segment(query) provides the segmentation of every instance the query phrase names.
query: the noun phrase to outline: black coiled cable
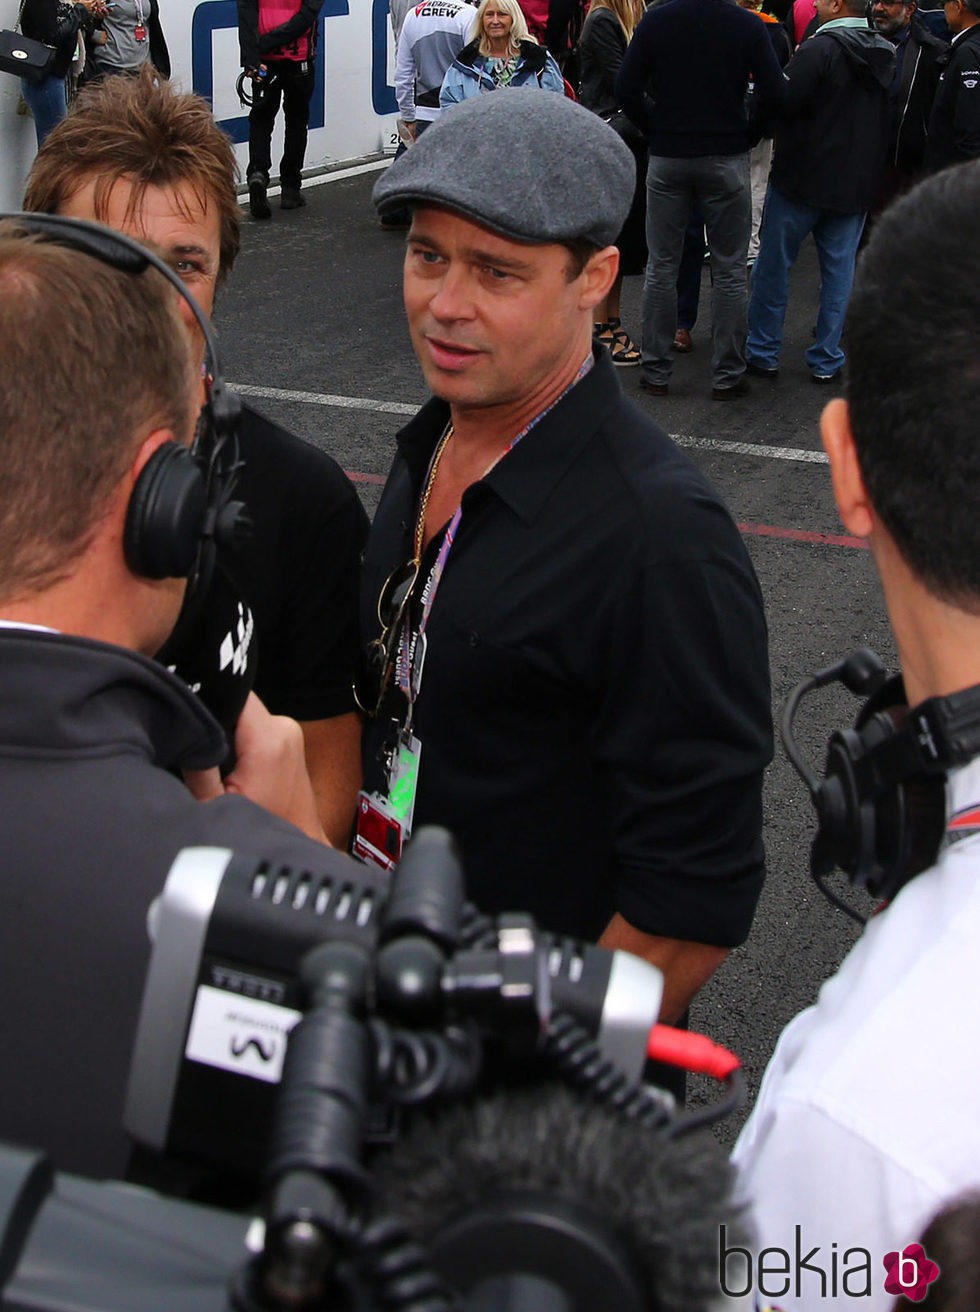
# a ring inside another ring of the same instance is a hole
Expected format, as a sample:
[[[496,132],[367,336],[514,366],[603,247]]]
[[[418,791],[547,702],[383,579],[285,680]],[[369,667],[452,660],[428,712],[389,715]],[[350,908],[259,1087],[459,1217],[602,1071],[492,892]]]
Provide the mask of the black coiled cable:
[[[426,1251],[413,1240],[402,1223],[390,1218],[379,1218],[370,1223],[360,1235],[356,1260],[358,1271],[385,1312],[457,1312],[460,1306],[457,1298],[446,1283],[432,1270]]]
[[[260,80],[257,88],[255,81],[243,70],[236,82],[236,93],[243,108],[252,108],[257,90],[259,97],[270,89],[276,75],[267,71]],[[246,81],[252,81],[252,91],[246,90]]]
[[[693,1110],[675,1112],[673,1096],[654,1087],[634,1084],[612,1063],[604,1058],[599,1048],[584,1029],[569,1014],[554,1013],[541,1049],[571,1085],[589,1094],[598,1102],[617,1111],[626,1119],[650,1128],[658,1129],[674,1140],[723,1118],[744,1105],[746,1098],[744,1073],[737,1067],[725,1079],[726,1093],[712,1104]]]
[[[395,1030],[381,1020],[373,1019],[369,1022],[375,1053],[375,1076],[387,1100],[398,1105],[418,1104],[434,1097],[458,1097],[472,1090],[480,1074],[482,1047],[478,1033],[472,1026],[458,1024],[447,1026],[444,1032]]]
[[[559,1012],[553,1015],[542,1042],[542,1051],[572,1087],[580,1089],[599,1103],[614,1110],[627,1120],[651,1129],[667,1128],[672,1118],[674,1101],[669,1094],[631,1082],[612,1062],[605,1058],[586,1030],[568,1014]]]

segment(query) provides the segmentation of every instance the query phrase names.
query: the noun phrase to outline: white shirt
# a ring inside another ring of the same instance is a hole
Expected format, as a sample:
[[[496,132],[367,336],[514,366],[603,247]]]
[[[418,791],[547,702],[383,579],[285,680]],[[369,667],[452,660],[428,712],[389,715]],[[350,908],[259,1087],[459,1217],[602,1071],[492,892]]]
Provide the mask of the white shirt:
[[[918,1240],[931,1218],[953,1196],[980,1183],[980,831],[965,831],[967,835],[942,851],[935,867],[912,880],[883,913],[873,919],[836,974],[822,986],[816,1005],[797,1016],[783,1032],[766,1073],[756,1106],[736,1145],[733,1158],[739,1172],[739,1194],[750,1201],[761,1249],[778,1248],[789,1253],[788,1271],[777,1252],[764,1259],[769,1270],[760,1283],[757,1256],[753,1276],[760,1303],[825,1312],[890,1312],[895,1296],[885,1292],[884,1256]],[[950,776],[947,791],[949,813],[955,816],[980,803],[980,757]],[[734,1257],[729,1270],[732,1290],[743,1288],[745,1262]],[[802,1255],[820,1249],[798,1273],[797,1245]]]
[[[59,631],[47,626],[30,623],[0,619],[0,629],[4,628],[11,629],[21,629],[40,632],[55,633]]]

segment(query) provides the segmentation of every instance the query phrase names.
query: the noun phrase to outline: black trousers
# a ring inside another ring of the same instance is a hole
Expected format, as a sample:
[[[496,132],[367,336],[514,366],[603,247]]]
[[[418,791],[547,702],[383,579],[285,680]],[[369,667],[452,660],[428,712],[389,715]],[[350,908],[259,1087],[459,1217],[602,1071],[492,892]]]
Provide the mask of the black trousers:
[[[275,120],[281,104],[283,109],[285,124],[284,148],[279,173],[281,185],[300,189],[308,135],[309,105],[315,82],[315,67],[312,61],[271,60],[266,63],[268,79],[253,82],[253,103],[249,116],[249,158],[246,175],[261,174],[267,183],[271,170],[271,140]]]

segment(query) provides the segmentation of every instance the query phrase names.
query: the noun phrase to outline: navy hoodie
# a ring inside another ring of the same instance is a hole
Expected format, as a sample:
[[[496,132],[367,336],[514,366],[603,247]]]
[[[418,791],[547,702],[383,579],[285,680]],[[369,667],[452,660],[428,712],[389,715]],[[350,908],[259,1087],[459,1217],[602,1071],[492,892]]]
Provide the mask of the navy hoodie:
[[[623,110],[646,134],[651,155],[678,158],[743,154],[762,133],[750,126],[745,97],[750,79],[756,83],[755,100],[767,117],[779,105],[784,95],[784,81],[765,23],[730,0],[673,0],[649,10],[640,22],[620,66],[614,91]]]

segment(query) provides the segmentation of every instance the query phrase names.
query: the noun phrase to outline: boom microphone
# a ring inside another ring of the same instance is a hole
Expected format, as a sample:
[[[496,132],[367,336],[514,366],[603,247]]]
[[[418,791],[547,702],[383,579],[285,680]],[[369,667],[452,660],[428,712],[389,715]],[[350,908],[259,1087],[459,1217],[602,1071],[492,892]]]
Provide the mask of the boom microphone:
[[[453,1307],[462,1312],[705,1312],[719,1305],[718,1238],[721,1223],[734,1243],[747,1243],[740,1211],[730,1202],[731,1169],[723,1151],[708,1133],[674,1140],[625,1122],[559,1086],[540,1085],[417,1116],[403,1142],[379,1159],[373,1181],[378,1210],[406,1219],[413,1237],[430,1244],[435,1268],[459,1297],[443,1304],[418,1302],[421,1286],[407,1292],[404,1243],[382,1255],[380,1278],[402,1291],[401,1302],[372,1297],[378,1280],[336,1286],[318,1306],[321,1312],[378,1312],[383,1308]],[[261,1227],[242,1214],[222,1212],[119,1185],[54,1174],[42,1154],[0,1146],[0,1308],[42,1312],[243,1312],[228,1277],[261,1242]]]
[[[187,1252],[166,1257],[154,1283],[166,1289],[173,1264],[190,1276],[187,1299],[170,1283],[165,1305],[177,1312],[380,1312],[595,1312],[707,1312],[719,1290],[716,1243],[721,1223],[741,1240],[738,1211],[730,1203],[731,1168],[702,1125],[739,1101],[741,1082],[737,1059],[703,1040],[653,1025],[660,999],[660,973],[639,961],[632,999],[613,954],[544,936],[526,914],[486,918],[464,903],[461,869],[451,839],[444,831],[422,830],[388,887],[371,870],[348,867],[339,878],[208,848],[182,852],[153,915],[156,938],[127,1106],[128,1123],[145,1142],[232,1171],[227,1187],[264,1165],[264,1205],[220,1301],[213,1298],[215,1268],[228,1269],[228,1242],[240,1244],[242,1219],[215,1222],[153,1196],[66,1182],[53,1192],[50,1168],[35,1154],[14,1162],[8,1178],[0,1151],[0,1308],[31,1307],[37,1312],[150,1312],[138,1288],[157,1238],[193,1236]],[[612,1046],[704,1071],[727,1084],[728,1098],[699,1113],[677,1115],[669,1095],[627,1077],[594,1040],[604,1033]],[[139,1234],[114,1221],[137,1217]]]

